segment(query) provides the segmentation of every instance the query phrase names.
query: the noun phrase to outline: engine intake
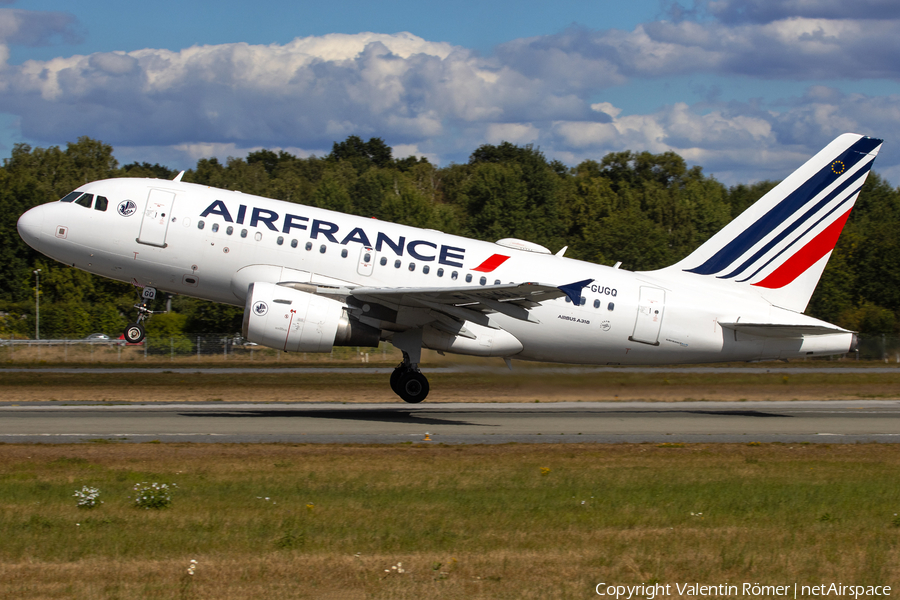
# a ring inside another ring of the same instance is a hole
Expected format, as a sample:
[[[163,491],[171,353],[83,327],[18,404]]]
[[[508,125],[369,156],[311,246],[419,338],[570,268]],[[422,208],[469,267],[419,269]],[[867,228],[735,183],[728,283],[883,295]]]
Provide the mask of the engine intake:
[[[243,319],[242,334],[245,339],[266,346],[287,351],[316,352],[329,352],[333,346],[378,346],[381,331],[361,323],[349,315],[346,306],[338,301],[295,289],[265,282],[255,282],[249,286]]]

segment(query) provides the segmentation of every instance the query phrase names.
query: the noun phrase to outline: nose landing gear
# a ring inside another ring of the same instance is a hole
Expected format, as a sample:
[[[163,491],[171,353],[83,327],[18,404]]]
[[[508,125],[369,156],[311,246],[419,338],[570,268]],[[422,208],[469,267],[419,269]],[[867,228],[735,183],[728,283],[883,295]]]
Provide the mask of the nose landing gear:
[[[128,324],[124,332],[125,342],[133,344],[138,344],[144,340],[146,333],[142,321],[149,319],[152,314],[160,314],[166,311],[153,311],[149,308],[151,304],[155,299],[157,290],[151,287],[145,287],[142,292],[141,303],[133,306],[139,311],[135,322]]]

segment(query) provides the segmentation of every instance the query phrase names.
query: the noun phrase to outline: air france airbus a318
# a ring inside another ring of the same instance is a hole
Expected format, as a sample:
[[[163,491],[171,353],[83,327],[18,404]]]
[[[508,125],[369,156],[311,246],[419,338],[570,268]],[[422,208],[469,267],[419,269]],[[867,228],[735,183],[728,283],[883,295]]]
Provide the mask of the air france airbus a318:
[[[422,348],[467,355],[578,364],[664,364],[775,359],[842,354],[855,349],[855,333],[803,314],[883,141],[844,133],[682,261],[658,271],[636,272],[569,259],[534,243],[510,238],[491,243],[180,181],[120,178],[87,183],[60,200],[30,209],[18,219],[18,233],[32,248],[67,265],[144,288],[144,299],[152,299],[157,290],[244,307],[243,336],[249,341],[285,351],[328,352],[334,346],[374,346],[384,339],[403,351],[403,360],[390,377],[391,388],[406,402],[421,402],[430,388],[419,367]],[[133,343],[144,338],[143,320],[151,313],[145,300],[124,336]]]

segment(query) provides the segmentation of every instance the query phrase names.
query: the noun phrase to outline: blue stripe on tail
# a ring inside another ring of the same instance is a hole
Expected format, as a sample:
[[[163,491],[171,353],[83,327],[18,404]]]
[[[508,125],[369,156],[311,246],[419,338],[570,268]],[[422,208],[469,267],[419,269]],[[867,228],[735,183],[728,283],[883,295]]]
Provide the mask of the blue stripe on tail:
[[[793,215],[824,189],[831,185],[843,174],[881,144],[882,140],[870,138],[862,138],[792,192],[788,196],[702,264],[686,271],[703,275],[719,273],[738,259],[773,230]],[[832,168],[836,161],[840,161],[844,168],[838,173]],[[868,168],[862,170],[863,174],[868,172]]]

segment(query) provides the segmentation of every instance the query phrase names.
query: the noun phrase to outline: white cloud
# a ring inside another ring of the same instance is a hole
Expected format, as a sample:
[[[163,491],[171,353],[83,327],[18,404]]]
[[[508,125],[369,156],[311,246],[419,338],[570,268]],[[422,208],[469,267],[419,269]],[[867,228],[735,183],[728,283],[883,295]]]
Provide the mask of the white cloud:
[[[661,110],[635,115],[603,98],[606,89],[635,79],[694,73],[743,76],[747,80],[871,77],[898,79],[898,22],[826,17],[811,8],[797,17],[767,19],[759,15],[778,13],[774,0],[755,0],[752,14],[731,25],[722,20],[647,23],[629,31],[595,31],[574,27],[554,35],[511,41],[489,58],[448,43],[431,42],[411,34],[338,34],[297,39],[287,44],[253,45],[242,43],[79,55],[13,65],[0,62],[0,112],[15,115],[26,138],[60,144],[86,134],[114,145],[122,161],[192,163],[204,156],[242,156],[256,148],[291,149],[298,155],[327,153],[333,143],[349,136],[380,137],[395,148],[395,156],[426,156],[433,162],[460,161],[483,143],[534,143],[548,156],[572,164],[613,151],[674,151],[730,182],[780,177],[844,130],[900,139],[900,96],[848,95],[813,80],[805,95],[778,102],[688,104],[676,98],[660,98]],[[877,164],[885,170],[900,164],[900,153],[886,153]],[[68,26],[47,20],[43,39],[50,39]],[[711,13],[737,10],[730,0],[707,4]],[[4,13],[0,8],[0,42],[14,35],[4,33]],[[879,8],[879,0],[868,0],[869,17]]]
[[[47,46],[58,42],[77,43],[82,39],[77,20],[73,15],[67,13],[34,11],[20,9],[0,8],[0,41],[6,45]]]
[[[574,27],[558,34],[512,41],[499,47],[498,55],[509,65],[527,74],[577,90],[584,86],[609,87],[632,77],[659,77],[677,74],[708,73],[799,80],[876,77],[900,80],[900,67],[895,58],[900,50],[900,19],[834,19],[794,17],[770,22],[732,25],[714,21],[661,21],[642,24],[630,32],[614,30],[595,31]]]
[[[487,126],[485,140],[490,144],[499,144],[505,141],[518,145],[522,145],[534,142],[539,136],[540,130],[530,123],[494,123]]]
[[[705,5],[706,11],[721,21],[727,23],[749,22],[764,23],[792,17],[840,19],[892,19],[900,18],[900,5],[894,0],[857,0],[851,3],[844,0],[710,0]]]

